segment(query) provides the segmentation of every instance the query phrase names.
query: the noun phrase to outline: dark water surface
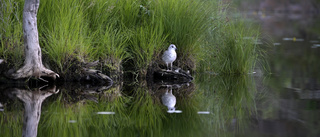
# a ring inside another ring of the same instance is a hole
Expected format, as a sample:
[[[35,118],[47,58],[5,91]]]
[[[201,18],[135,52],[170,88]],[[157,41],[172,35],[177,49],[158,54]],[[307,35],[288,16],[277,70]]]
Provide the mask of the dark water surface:
[[[320,5],[314,1],[310,0],[302,1],[287,1],[266,0],[262,1],[256,1],[249,4],[249,2],[243,2],[240,9],[247,15],[248,19],[259,24],[262,28],[263,44],[273,45],[268,53],[268,61],[272,74],[263,78],[262,84],[256,81],[257,93],[262,92],[260,97],[255,99],[256,112],[246,128],[244,128],[243,132],[236,135],[243,136],[269,136],[292,137],[320,137],[320,131],[320,61],[320,22],[319,9]],[[247,7],[243,5],[251,5]]]
[[[269,6],[256,4],[257,9],[242,9],[249,19],[261,25],[263,37],[262,44],[274,45],[268,51],[268,61],[272,74],[265,76],[261,74],[261,69],[257,69],[256,73],[240,76],[217,76],[209,74],[197,74],[191,83],[168,85],[161,83],[151,83],[143,82],[129,83],[125,82],[116,84],[111,87],[74,84],[67,84],[57,87],[50,85],[40,85],[36,87],[2,85],[0,89],[0,137],[33,136],[50,137],[113,136],[149,136],[191,137],[214,136],[246,136],[308,137],[320,137],[320,131],[320,24],[320,19],[316,11],[311,13],[304,10],[292,12],[280,8],[264,10],[258,9]]]

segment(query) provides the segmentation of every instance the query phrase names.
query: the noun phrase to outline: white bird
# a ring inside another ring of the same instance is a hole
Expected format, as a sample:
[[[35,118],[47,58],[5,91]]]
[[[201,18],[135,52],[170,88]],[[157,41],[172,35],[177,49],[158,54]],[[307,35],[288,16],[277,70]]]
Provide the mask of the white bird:
[[[161,99],[162,99],[162,101],[163,105],[167,106],[168,110],[168,112],[172,112],[175,111],[176,99],[176,98],[172,93],[172,89],[171,87],[169,92],[169,88],[167,88],[167,90],[165,94],[163,95]]]
[[[176,52],[175,50],[177,49],[175,45],[174,44],[170,44],[170,45],[167,50],[163,53],[162,58],[162,60],[166,63],[167,67],[167,70],[169,70],[168,64],[169,65],[170,63],[170,70],[172,70],[172,63],[176,60],[177,56]]]

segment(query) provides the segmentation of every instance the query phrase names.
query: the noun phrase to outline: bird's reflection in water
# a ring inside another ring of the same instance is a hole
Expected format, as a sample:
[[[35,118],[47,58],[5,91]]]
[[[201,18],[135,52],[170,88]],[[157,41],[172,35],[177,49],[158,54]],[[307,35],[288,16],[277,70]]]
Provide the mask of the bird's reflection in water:
[[[175,112],[176,98],[172,93],[172,86],[167,86],[167,90],[166,91],[162,96],[161,98],[163,105],[167,106],[168,110],[168,111],[166,112],[171,113]]]
[[[4,106],[0,101],[0,111],[4,111]]]

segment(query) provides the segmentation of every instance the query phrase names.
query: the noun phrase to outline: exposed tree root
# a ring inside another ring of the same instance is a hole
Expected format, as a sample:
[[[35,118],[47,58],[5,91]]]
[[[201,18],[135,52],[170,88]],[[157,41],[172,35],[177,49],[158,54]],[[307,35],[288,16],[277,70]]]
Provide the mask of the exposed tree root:
[[[49,82],[41,78],[42,77],[49,77],[55,79],[60,76],[56,73],[52,71],[41,66],[41,67],[34,66],[30,65],[26,65],[21,68],[15,73],[11,74],[11,78],[15,79],[26,78],[34,77],[41,80],[45,82]]]
[[[71,66],[69,71],[65,74],[59,75],[51,70],[44,67],[36,67],[39,66],[38,64],[34,65],[26,65],[20,68],[19,70],[15,71],[9,64],[3,63],[0,66],[0,83],[17,83],[21,82],[24,83],[31,80],[30,79],[30,78],[34,78],[39,80],[43,82],[49,82],[46,80],[54,80],[58,77],[60,78],[59,81],[80,82],[90,83],[96,85],[107,84],[111,85],[113,84],[113,80],[108,76],[104,74],[99,70],[95,70],[94,68],[97,64],[98,66],[99,61],[94,61],[96,62],[82,63],[81,62],[73,63],[76,65]]]

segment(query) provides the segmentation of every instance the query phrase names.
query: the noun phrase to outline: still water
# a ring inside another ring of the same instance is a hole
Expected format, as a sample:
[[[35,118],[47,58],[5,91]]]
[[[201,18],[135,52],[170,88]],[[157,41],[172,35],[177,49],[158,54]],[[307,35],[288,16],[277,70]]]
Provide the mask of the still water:
[[[190,83],[167,85],[160,83],[149,83],[145,82],[133,83],[118,83],[111,87],[71,84],[56,87],[52,85],[41,85],[34,87],[2,85],[0,89],[0,137],[30,136],[49,137],[113,136],[147,136],[193,137],[212,136],[242,136],[315,137],[320,136],[320,74],[319,70],[320,66],[320,37],[319,16],[299,16],[281,12],[267,12],[254,10],[245,11],[249,19],[257,23],[261,24],[263,37],[261,45],[269,44],[267,61],[270,67],[271,75],[262,75],[261,67],[256,69],[256,73],[239,76],[219,76],[207,74],[196,74],[194,80]]]

